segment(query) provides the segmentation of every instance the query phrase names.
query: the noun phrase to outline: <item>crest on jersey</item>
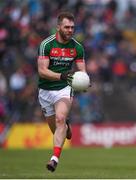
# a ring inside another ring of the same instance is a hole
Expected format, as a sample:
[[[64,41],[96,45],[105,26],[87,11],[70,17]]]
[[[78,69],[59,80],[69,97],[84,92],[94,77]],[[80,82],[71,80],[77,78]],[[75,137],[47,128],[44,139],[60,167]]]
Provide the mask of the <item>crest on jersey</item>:
[[[70,55],[73,56],[74,54],[74,49],[70,49]]]

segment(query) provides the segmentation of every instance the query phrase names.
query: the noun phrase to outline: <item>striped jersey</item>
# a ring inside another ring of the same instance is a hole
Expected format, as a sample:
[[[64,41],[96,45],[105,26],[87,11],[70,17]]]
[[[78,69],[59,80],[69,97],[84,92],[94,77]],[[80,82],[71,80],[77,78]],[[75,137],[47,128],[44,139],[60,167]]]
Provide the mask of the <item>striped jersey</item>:
[[[44,60],[48,57],[49,61],[49,69],[54,72],[61,73],[70,71],[72,68],[73,63],[83,62],[84,60],[84,50],[82,45],[73,38],[66,44],[61,44],[63,43],[58,42],[57,38],[57,34],[54,34],[42,41],[39,47],[38,52],[38,56]],[[50,80],[43,78],[39,77],[38,87],[42,89],[49,90],[59,90],[67,86],[67,82],[63,80],[56,81]]]

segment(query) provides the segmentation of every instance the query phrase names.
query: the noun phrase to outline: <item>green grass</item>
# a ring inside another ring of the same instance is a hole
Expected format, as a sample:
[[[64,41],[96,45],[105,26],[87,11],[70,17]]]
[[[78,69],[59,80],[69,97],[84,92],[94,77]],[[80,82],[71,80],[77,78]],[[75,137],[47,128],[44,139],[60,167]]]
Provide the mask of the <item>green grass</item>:
[[[109,149],[101,148],[76,148],[74,149],[63,150],[62,154],[61,159],[56,171],[53,173],[47,171],[45,167],[46,163],[49,159],[51,155],[52,150],[0,150],[0,178],[3,179],[9,178],[7,179],[75,179],[73,178],[79,179],[83,179],[87,178],[94,179],[107,179],[111,178],[126,179],[124,178],[131,179],[136,179],[136,148],[113,148]]]

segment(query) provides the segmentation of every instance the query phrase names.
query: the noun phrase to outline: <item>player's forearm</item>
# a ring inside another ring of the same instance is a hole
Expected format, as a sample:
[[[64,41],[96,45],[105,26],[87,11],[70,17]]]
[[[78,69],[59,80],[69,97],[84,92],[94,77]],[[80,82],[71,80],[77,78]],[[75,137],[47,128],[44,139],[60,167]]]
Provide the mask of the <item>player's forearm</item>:
[[[41,70],[39,72],[40,77],[51,80],[60,80],[61,73],[56,73],[48,69],[44,70],[45,71]]]
[[[80,62],[82,63],[77,63],[77,69],[80,71],[86,72],[86,66],[84,62]]]

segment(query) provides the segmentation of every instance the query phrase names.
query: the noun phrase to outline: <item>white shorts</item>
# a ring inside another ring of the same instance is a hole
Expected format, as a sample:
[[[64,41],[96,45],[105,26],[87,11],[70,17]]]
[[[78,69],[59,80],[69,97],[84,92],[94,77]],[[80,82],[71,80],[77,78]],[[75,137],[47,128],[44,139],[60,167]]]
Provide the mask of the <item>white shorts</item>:
[[[46,117],[51,116],[55,114],[54,104],[59,100],[63,98],[68,98],[70,99],[72,92],[72,90],[70,86],[68,86],[60,90],[49,90],[39,89],[39,94],[38,99],[39,97],[39,102],[41,106],[43,112]]]

